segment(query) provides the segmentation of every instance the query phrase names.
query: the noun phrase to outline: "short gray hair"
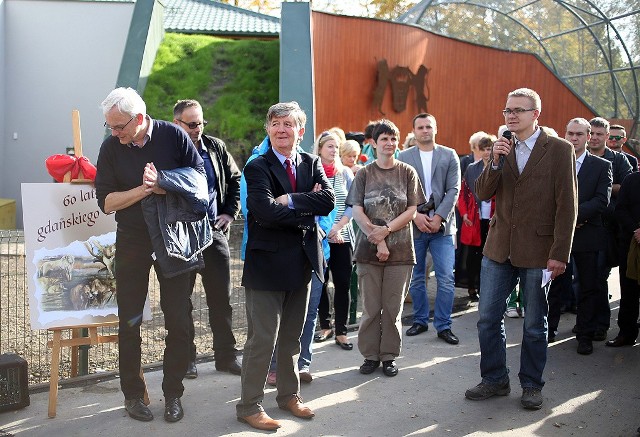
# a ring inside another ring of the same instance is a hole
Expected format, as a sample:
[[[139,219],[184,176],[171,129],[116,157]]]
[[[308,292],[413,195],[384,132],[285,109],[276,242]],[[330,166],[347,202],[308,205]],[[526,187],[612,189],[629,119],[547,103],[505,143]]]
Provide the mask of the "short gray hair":
[[[589,122],[592,127],[597,127],[606,129],[607,134],[610,130],[610,126],[609,122],[605,119],[601,117],[593,117]]]
[[[577,117],[572,119],[567,123],[567,127],[572,123],[574,123],[587,128],[587,132],[591,134],[591,124],[585,118],[579,117]]]
[[[280,118],[289,116],[293,117],[297,125],[297,128],[304,128],[306,123],[306,115],[297,102],[293,101],[289,102],[282,102],[272,105],[268,110],[265,123],[265,129],[268,129],[269,124],[273,118]]]
[[[137,91],[129,87],[125,88],[121,87],[113,90],[109,94],[101,104],[103,115],[105,115],[114,107],[116,107],[120,113],[132,116],[139,114],[146,115],[146,104],[137,92]]]
[[[532,105],[533,103],[534,108],[541,112],[541,99],[537,92],[533,90],[526,88],[520,88],[513,91],[508,94],[507,98],[514,97],[525,97],[531,100]]]

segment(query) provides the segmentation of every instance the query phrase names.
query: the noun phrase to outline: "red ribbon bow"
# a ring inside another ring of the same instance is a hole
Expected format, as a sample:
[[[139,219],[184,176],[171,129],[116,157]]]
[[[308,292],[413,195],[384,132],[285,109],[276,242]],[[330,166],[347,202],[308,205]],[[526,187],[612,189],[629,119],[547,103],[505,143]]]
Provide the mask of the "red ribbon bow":
[[[82,171],[83,177],[85,179],[95,180],[97,169],[87,158],[83,156],[78,158],[72,155],[58,154],[57,155],[53,155],[46,159],[45,164],[50,175],[58,182],[63,182],[66,173],[71,172],[71,180],[78,179],[80,171]]]

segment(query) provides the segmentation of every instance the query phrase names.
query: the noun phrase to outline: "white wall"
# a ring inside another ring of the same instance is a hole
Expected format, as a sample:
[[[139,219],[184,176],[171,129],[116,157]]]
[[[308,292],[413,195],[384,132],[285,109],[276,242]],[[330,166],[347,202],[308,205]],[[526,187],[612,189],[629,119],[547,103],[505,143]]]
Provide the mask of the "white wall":
[[[106,95],[115,87],[135,3],[41,0],[4,0],[4,9],[0,0],[0,14],[4,13],[4,28],[0,35],[5,41],[4,75],[5,95],[0,101],[4,103],[4,133],[0,124],[2,160],[0,167],[0,197],[17,199],[18,203],[18,227],[22,227],[22,212],[20,198],[20,183],[25,182],[49,182],[53,179],[48,175],[44,163],[47,156],[65,152],[66,148],[73,146],[71,111],[77,108],[80,112],[84,155],[94,164],[105,133],[103,126],[104,120],[99,105]]]
[[[152,15],[143,56],[138,87],[139,92],[142,94],[146,85],[148,78],[151,73],[157,51],[164,37],[164,5],[163,5],[157,1],[154,4]]]

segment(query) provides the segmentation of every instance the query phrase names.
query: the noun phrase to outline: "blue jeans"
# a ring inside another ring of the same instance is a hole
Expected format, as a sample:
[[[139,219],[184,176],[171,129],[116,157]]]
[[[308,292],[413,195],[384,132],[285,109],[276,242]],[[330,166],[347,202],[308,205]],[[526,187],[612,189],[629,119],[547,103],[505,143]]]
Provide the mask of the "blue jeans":
[[[508,381],[508,370],[506,364],[506,334],[504,322],[504,314],[508,297],[519,279],[521,296],[526,308],[526,316],[523,323],[523,336],[521,350],[519,379],[522,387],[542,388],[544,384],[542,377],[547,355],[547,317],[548,311],[547,296],[549,285],[541,289],[542,269],[536,268],[517,268],[508,261],[500,264],[484,256],[482,261],[481,280],[481,290],[478,309],[479,313],[479,320],[477,324],[481,354],[480,370],[483,382],[493,384],[500,384]]]
[[[414,236],[414,244],[417,263],[414,267],[409,289],[413,304],[414,318],[413,322],[428,327],[429,315],[429,303],[426,286],[426,278],[427,270],[426,266],[427,250],[431,252],[437,283],[437,291],[435,302],[433,327],[439,332],[451,328],[451,319],[454,297],[454,274],[455,252],[453,241],[454,235],[445,235],[441,232],[434,234],[417,232]]]
[[[301,346],[301,350],[298,362],[298,370],[304,372],[308,372],[309,370],[312,358],[312,348],[313,338],[317,321],[318,307],[322,293],[323,287],[323,283],[319,280],[313,271],[312,276],[310,295],[306,319],[303,328],[302,335],[300,340]],[[277,363],[276,359],[277,353],[274,349],[269,370],[271,372],[277,372]]]

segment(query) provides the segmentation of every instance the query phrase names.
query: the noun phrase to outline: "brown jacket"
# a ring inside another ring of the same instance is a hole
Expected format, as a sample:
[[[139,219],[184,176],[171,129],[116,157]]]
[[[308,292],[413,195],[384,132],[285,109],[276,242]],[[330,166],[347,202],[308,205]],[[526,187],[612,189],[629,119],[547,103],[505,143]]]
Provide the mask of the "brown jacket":
[[[489,232],[483,254],[494,261],[502,263],[509,259],[513,266],[525,268],[546,268],[549,258],[568,263],[577,214],[577,187],[575,165],[575,154],[573,146],[563,139],[550,136],[542,129],[524,169],[519,176],[515,155],[515,149],[507,156],[502,170],[494,170],[491,162],[486,167],[476,182],[476,193],[481,200],[487,200],[496,194],[496,211],[490,222]]]

